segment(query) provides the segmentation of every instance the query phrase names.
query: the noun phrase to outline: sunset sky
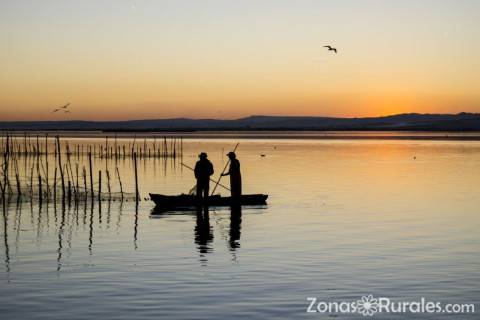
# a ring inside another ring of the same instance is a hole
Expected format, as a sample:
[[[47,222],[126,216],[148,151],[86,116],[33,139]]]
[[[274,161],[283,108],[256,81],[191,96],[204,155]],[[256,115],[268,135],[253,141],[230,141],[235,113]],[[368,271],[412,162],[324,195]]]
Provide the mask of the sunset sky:
[[[480,0],[427,0],[417,1],[363,0],[324,1],[320,0],[194,1],[123,1],[119,0],[83,1],[1,0],[0,8],[0,120],[57,120],[78,119],[103,120],[184,117],[236,118],[256,114],[281,115],[370,116],[409,112],[435,113],[480,112]],[[50,113],[53,109],[71,101],[71,113]],[[328,44],[338,48],[338,55],[321,47]]]

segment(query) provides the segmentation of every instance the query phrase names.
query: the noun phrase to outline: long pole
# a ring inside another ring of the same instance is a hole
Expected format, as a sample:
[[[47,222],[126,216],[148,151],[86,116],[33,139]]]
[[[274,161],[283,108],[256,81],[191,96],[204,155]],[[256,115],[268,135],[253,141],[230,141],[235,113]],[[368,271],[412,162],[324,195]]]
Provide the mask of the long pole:
[[[223,175],[230,163],[230,158],[227,162],[227,163],[224,168],[217,182],[216,183],[215,187],[214,187],[212,192],[211,195],[212,197],[217,187],[218,186]],[[239,144],[240,143],[237,143],[234,148],[233,152],[235,152]]]
[[[193,171],[195,170],[191,167],[183,163],[180,164],[187,168],[191,170],[192,171]],[[225,189],[229,191],[232,191],[229,188],[219,183],[218,184],[219,186],[224,188]],[[216,183],[216,181],[212,180],[214,179],[209,178],[209,180]]]

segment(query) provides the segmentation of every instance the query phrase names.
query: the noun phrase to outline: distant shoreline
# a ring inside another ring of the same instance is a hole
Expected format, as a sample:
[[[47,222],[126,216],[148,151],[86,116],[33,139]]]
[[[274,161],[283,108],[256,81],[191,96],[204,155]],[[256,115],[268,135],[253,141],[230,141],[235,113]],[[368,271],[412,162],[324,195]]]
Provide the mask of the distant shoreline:
[[[7,133],[20,138],[26,135],[31,137],[36,135],[43,136],[47,134],[51,137],[58,135],[62,137],[81,138],[105,138],[105,137],[122,139],[141,138],[154,138],[173,137],[185,139],[245,139],[250,140],[254,139],[261,140],[273,139],[286,140],[419,140],[442,141],[480,141],[480,131],[463,132],[455,131],[405,131],[369,130],[342,130],[338,131],[314,130],[285,130],[281,131],[277,130],[222,130],[180,131],[171,130],[167,131],[104,131],[96,130],[92,131],[86,130],[15,130],[11,131],[1,131],[0,136],[5,136]]]
[[[480,132],[480,114],[463,112],[456,114],[427,114],[409,113],[378,117],[354,118],[321,117],[301,116],[270,116],[258,115],[229,120],[223,119],[195,119],[187,118],[153,119],[115,121],[94,121],[72,120],[44,121],[0,121],[0,130],[19,131],[29,130],[44,131],[99,131],[109,133],[138,133],[171,132],[197,134],[207,131],[226,132],[280,132],[289,131],[296,132],[315,131],[319,132],[342,131],[357,131],[374,132],[393,131],[436,132]]]

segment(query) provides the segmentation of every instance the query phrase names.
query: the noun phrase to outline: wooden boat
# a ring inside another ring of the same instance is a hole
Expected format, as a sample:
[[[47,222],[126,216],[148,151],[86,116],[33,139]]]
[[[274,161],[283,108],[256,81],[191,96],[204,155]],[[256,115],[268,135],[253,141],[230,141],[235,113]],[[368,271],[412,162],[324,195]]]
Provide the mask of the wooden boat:
[[[203,206],[217,206],[246,205],[265,205],[268,195],[260,194],[256,194],[242,195],[240,201],[233,199],[230,197],[223,197],[219,195],[210,196],[207,201],[199,200],[196,196],[184,194],[178,195],[172,195],[154,194],[150,193],[150,199],[156,204],[156,208],[163,209],[192,208]]]

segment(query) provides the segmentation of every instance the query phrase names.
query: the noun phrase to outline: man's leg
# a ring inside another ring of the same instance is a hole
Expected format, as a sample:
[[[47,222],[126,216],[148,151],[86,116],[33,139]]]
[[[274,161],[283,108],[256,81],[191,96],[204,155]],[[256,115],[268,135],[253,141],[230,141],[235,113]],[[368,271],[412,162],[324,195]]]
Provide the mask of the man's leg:
[[[197,181],[196,190],[196,197],[199,199],[201,199],[202,195],[202,187],[200,181]]]
[[[209,183],[207,183],[204,187],[204,199],[208,199],[209,195]]]

